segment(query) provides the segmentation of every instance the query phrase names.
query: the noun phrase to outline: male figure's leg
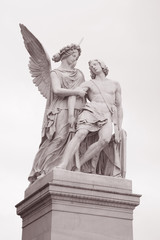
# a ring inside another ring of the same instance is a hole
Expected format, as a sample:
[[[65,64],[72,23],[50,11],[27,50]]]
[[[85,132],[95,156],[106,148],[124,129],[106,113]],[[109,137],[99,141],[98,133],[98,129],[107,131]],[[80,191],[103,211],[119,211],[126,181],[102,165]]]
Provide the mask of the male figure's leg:
[[[112,136],[112,124],[111,120],[107,120],[109,121],[100,129],[98,133],[99,137],[99,140],[95,143],[92,144],[88,149],[84,155],[80,160],[81,167],[84,163],[85,163],[91,159],[96,155],[100,155],[99,154],[110,141]]]
[[[67,166],[69,162],[69,160],[73,158],[74,154],[78,151],[80,144],[85,138],[89,132],[87,129],[79,129],[76,133],[72,140],[71,140],[66,148],[64,154],[63,153],[62,163],[57,167],[61,168],[66,169]]]

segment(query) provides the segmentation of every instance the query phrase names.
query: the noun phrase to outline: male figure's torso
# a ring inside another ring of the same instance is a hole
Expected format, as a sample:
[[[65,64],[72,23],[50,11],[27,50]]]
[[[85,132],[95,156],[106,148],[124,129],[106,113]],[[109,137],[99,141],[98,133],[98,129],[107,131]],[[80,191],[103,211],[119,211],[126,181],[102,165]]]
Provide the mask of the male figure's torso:
[[[94,79],[96,80],[91,80],[87,82],[86,83],[87,91],[87,95],[88,99],[92,102],[92,101],[97,102],[103,102],[104,104],[104,99],[111,105],[115,104],[115,94],[117,89],[117,85],[116,82],[113,81],[108,79],[100,80],[98,80]],[[103,97],[102,95],[103,93]]]

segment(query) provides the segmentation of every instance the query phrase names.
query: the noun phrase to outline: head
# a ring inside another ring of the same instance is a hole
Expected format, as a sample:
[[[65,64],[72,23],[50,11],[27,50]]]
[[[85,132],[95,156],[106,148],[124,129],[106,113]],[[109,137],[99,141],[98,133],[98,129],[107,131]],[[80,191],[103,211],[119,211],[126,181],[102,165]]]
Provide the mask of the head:
[[[96,75],[100,73],[101,72],[103,72],[105,76],[107,76],[109,71],[107,67],[104,62],[97,59],[93,59],[95,60],[90,60],[89,63],[90,74],[92,79],[95,79]]]
[[[60,53],[55,54],[52,59],[55,62],[64,61],[62,60],[67,59],[68,63],[71,64],[76,65],[76,61],[77,61],[81,53],[81,49],[79,45],[74,44],[70,44],[72,45],[69,45],[63,48],[58,52]]]

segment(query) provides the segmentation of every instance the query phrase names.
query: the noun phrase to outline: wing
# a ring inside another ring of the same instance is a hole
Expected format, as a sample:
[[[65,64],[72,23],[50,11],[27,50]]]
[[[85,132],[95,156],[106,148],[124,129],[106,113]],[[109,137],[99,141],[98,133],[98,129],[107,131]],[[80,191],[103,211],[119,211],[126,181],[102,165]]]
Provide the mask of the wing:
[[[42,95],[46,98],[48,98],[49,92],[49,88],[51,81],[50,73],[51,69],[51,63],[49,58],[42,45],[36,37],[22,24],[20,24],[21,31],[24,41],[25,46],[27,50],[30,55],[29,67],[31,75],[32,75],[34,84],[38,87],[38,89]]]

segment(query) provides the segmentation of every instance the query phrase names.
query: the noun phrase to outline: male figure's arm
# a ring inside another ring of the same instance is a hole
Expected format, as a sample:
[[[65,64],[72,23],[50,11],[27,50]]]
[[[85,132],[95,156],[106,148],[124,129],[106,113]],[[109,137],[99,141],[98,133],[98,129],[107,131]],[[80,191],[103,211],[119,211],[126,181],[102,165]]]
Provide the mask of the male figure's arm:
[[[117,121],[115,128],[115,141],[118,142],[120,141],[120,131],[122,127],[123,114],[122,103],[121,92],[121,88],[119,84],[120,83],[116,83],[117,86],[115,94],[115,103],[117,110],[117,119],[116,123]]]
[[[122,103],[121,91],[121,87],[120,87],[119,83],[115,83],[117,84],[117,88],[115,94],[115,104],[117,108],[117,126],[119,131],[121,130],[123,118],[123,114]]]
[[[79,88],[87,93],[88,89],[89,91],[90,85],[90,81],[86,81],[82,83],[78,88]]]

